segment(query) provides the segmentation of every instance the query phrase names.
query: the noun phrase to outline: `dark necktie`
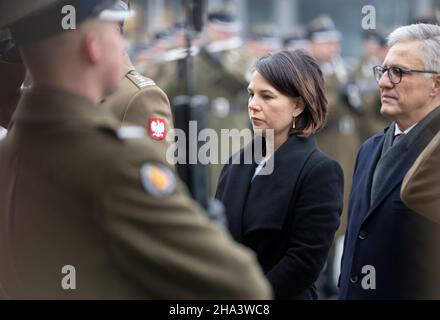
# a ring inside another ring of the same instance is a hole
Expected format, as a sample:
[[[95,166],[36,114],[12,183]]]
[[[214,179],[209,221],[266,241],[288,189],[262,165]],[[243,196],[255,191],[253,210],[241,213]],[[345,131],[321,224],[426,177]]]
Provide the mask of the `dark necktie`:
[[[400,133],[396,135],[395,135],[392,142],[392,146],[396,145],[405,134],[404,133]]]

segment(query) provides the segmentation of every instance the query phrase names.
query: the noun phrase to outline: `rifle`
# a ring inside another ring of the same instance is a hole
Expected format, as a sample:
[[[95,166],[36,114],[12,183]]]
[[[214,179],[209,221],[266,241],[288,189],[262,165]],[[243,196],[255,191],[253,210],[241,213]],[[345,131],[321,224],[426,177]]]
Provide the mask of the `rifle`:
[[[337,55],[332,58],[331,62],[334,68],[336,76],[341,85],[339,89],[339,93],[343,101],[355,114],[362,115],[364,110],[360,89],[352,76],[350,76],[340,56]]]
[[[206,211],[209,218],[221,224],[226,224],[223,205],[218,200],[211,198],[209,193],[210,179],[210,172],[208,167],[199,163],[190,163],[189,159],[191,158],[190,152],[194,152],[190,146],[196,146],[197,155],[201,145],[197,138],[201,129],[206,128],[206,113],[209,109],[209,102],[208,98],[204,96],[196,95],[196,82],[194,70],[194,58],[192,52],[192,43],[197,34],[201,32],[203,28],[203,16],[205,12],[206,0],[183,0],[183,4],[186,10],[185,34],[186,42],[186,56],[177,63],[183,64],[181,79],[185,85],[185,95],[174,98],[172,102],[172,106],[175,116],[175,127],[182,130],[186,133],[186,164],[177,164],[177,170],[180,177],[186,184],[192,196]],[[194,137],[189,135],[189,125],[191,121],[197,122],[197,133]]]

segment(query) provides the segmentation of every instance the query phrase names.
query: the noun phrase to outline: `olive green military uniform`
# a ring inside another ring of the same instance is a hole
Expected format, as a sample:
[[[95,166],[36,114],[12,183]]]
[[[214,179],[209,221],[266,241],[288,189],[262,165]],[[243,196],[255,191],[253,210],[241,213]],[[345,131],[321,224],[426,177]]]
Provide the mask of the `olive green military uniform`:
[[[426,219],[426,221],[433,222],[438,226],[440,223],[440,187],[439,183],[440,177],[440,131],[435,136],[420,155],[407,173],[402,183],[401,194],[401,199],[407,206]],[[429,245],[423,247],[418,254],[429,263],[423,273],[419,274],[417,279],[423,291],[425,297],[430,297],[427,299],[440,299],[440,276],[439,272],[440,268],[440,252],[437,245],[440,241],[440,235],[438,228],[426,227],[422,231],[425,240]]]
[[[222,56],[222,60],[224,64],[225,70],[237,79],[241,83],[247,86],[248,84],[246,80],[246,76],[250,71],[252,67],[252,58],[243,50],[238,48],[233,50],[229,50]]]
[[[237,53],[225,52],[215,56],[202,48],[199,54],[195,57],[194,64],[195,68],[196,88],[197,93],[208,97],[210,105],[207,114],[207,128],[211,128],[215,130],[220,138],[222,129],[236,129],[241,130],[250,126],[247,110],[247,83],[244,76],[239,73],[235,73],[230,72],[232,62],[236,61],[233,57]],[[221,155],[219,152],[219,164],[214,164],[210,166],[211,174],[211,193],[214,194],[216,189],[218,178],[222,169],[224,164],[221,164],[221,157],[227,159],[238,150],[232,150],[232,153],[219,149],[219,151],[230,154]],[[165,90],[170,97],[174,97],[185,93],[181,81],[176,80]]]
[[[14,122],[6,139],[0,142],[0,253],[0,292],[8,298],[38,298],[93,299],[97,298],[250,299],[265,299],[270,297],[270,290],[253,254],[243,247],[233,242],[225,230],[208,220],[200,209],[189,197],[187,192],[163,158],[164,144],[154,144],[141,128],[119,126],[120,122],[104,109],[80,97],[64,92],[31,89],[25,90],[14,116]],[[74,267],[76,281],[72,290],[72,272],[61,273],[64,266]],[[69,276],[67,291],[64,281]]]
[[[125,56],[125,75],[118,90],[104,99],[102,103],[103,107],[113,113],[123,124],[128,123],[135,124],[144,128],[149,132],[150,120],[158,118],[166,121],[166,132],[173,128],[173,120],[169,101],[165,93],[156,85],[154,81],[139,74],[135,69],[127,55]]]
[[[168,50],[165,54],[156,56],[155,61],[151,61],[153,65],[149,65],[145,69],[145,75],[150,75],[151,73],[151,78],[154,78],[159,87],[166,88],[172,84],[178,77],[178,68],[176,62],[187,57],[187,48],[179,47]],[[193,46],[191,50],[194,56],[199,49],[197,47]]]
[[[347,212],[349,197],[354,169],[356,155],[361,143],[359,127],[359,118],[342,100],[339,93],[339,89],[340,83],[335,74],[325,75],[326,96],[328,100],[329,109],[327,125],[321,132],[317,134],[317,142],[320,149],[339,163],[343,169],[344,175],[344,209],[341,218],[341,224],[337,232],[337,236],[343,236],[345,232],[347,219]]]
[[[155,67],[157,70],[154,75],[155,82],[156,82],[159,87],[163,88],[167,88],[173,81],[177,76],[176,73],[177,72],[176,67],[176,62],[174,61],[168,61],[164,62],[156,62],[157,65]],[[146,70],[146,71],[148,75],[149,70]]]
[[[360,120],[358,114],[361,110],[361,103],[360,98],[348,85],[353,85],[350,80],[350,75],[338,51],[342,40],[342,35],[335,25],[334,21],[327,15],[320,15],[308,23],[308,30],[312,53],[320,60],[320,66],[324,76],[325,86],[325,92],[328,102],[328,117],[326,126],[317,136],[317,142],[319,147],[328,155],[339,162],[343,170],[344,176],[344,209],[341,218],[341,224],[337,232],[337,237],[344,236],[346,227],[348,203],[354,169],[356,155],[361,143],[359,124]],[[329,43],[335,46],[328,54],[324,54],[323,49],[316,51],[322,43]],[[354,108],[360,109],[355,111]],[[357,99],[352,99],[356,96]]]
[[[364,55],[360,60],[355,71],[356,80],[359,85],[364,108],[364,112],[362,116],[362,120],[359,124],[360,126],[361,140],[364,141],[375,134],[385,129],[390,124],[380,113],[381,104],[380,93],[377,82],[374,77],[373,71],[373,67],[380,64],[380,60]]]
[[[340,164],[343,170],[344,176],[344,207],[341,216],[340,225],[336,233],[335,242],[331,250],[327,261],[327,265],[318,282],[318,287],[323,291],[320,293],[323,297],[333,299],[337,292],[336,282],[342,253],[343,241],[347,223],[347,217],[349,198],[356,156],[360,145],[360,135],[357,116],[345,103],[341,98],[339,91],[340,83],[335,74],[331,74],[324,75],[325,85],[325,90],[329,108],[327,124],[325,128],[316,135],[318,145],[321,150]]]

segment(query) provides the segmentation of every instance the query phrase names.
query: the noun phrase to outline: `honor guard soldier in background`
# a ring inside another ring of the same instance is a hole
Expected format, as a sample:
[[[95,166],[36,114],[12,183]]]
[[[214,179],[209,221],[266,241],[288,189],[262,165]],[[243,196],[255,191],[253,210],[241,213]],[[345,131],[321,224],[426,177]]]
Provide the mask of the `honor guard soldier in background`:
[[[209,221],[202,211],[190,198],[164,157],[165,144],[157,144],[141,130],[121,126],[120,120],[99,105],[102,98],[119,88],[124,72],[123,65],[124,43],[116,20],[121,21],[126,13],[107,10],[115,1],[96,0],[50,1],[0,0],[0,27],[9,27],[33,80],[32,86],[23,92],[7,136],[0,145],[0,297],[12,299],[94,299],[101,298],[124,299],[130,298],[207,299],[270,299],[270,289],[253,254],[233,241],[223,228]],[[75,28],[66,28],[65,20],[75,21]]]
[[[269,24],[262,25],[257,25],[253,27],[249,33],[246,38],[246,57],[247,63],[242,66],[243,72],[246,76],[246,80],[249,82],[251,81],[252,73],[252,68],[255,63],[262,57],[267,55],[278,51],[282,49],[282,41],[277,31],[276,26]]]
[[[320,16],[309,23],[308,28],[310,43],[309,49],[312,55],[319,62],[324,75],[329,111],[328,122],[322,131],[317,134],[317,142],[319,147],[332,158],[339,162],[344,171],[344,208],[341,218],[341,224],[338,230],[335,245],[335,255],[333,260],[328,263],[327,272],[334,268],[335,272],[331,271],[331,281],[327,282],[329,287],[324,294],[333,297],[336,293],[336,282],[340,261],[338,254],[342,253],[343,237],[345,231],[347,218],[346,213],[354,168],[356,154],[360,145],[359,115],[362,107],[360,96],[356,94],[357,87],[352,83],[350,75],[341,57],[341,44],[342,36],[329,16]]]
[[[238,21],[236,15],[229,11],[216,11],[208,14],[208,21],[206,33],[206,42],[202,50],[203,51],[208,54],[207,58],[218,59],[224,69],[227,73],[236,77],[238,81],[243,81],[242,65],[245,60],[243,49],[244,42],[240,35],[242,29],[242,25],[240,21]]]
[[[176,61],[185,57],[186,53],[185,43],[180,41],[180,43],[177,41],[178,35],[181,31],[179,30],[184,27],[179,25],[172,29],[164,29],[156,32],[151,40],[151,47],[148,51],[147,55],[151,61],[146,63],[142,66],[140,71],[147,76],[154,79],[157,84],[161,87],[166,88],[171,81],[176,77]]]
[[[310,52],[309,45],[310,47],[310,41],[307,33],[307,29],[303,26],[297,26],[293,31],[283,37],[283,46],[285,50],[293,51],[298,49],[302,49],[308,51],[306,52]]]
[[[236,19],[235,15],[226,11],[218,11],[208,14],[208,21],[205,32],[204,42],[198,54],[194,58],[195,94],[207,96],[209,100],[209,110],[206,110],[207,116],[207,127],[215,130],[220,138],[221,129],[240,129],[249,128],[250,124],[248,119],[247,106],[247,83],[242,66],[247,64],[242,51],[243,41],[239,36],[241,25]],[[171,99],[177,96],[186,94],[182,79],[176,78],[165,90]],[[223,166],[220,162],[222,155],[219,154],[219,164],[210,165],[211,195],[215,191],[219,174]],[[238,150],[232,150],[232,154],[227,150],[220,150],[229,154],[228,158]]]
[[[377,65],[381,65],[386,55],[387,51],[386,39],[377,31],[369,30],[362,33],[362,42],[363,54],[359,61],[355,71],[355,77],[360,89],[364,110],[362,121],[360,120],[361,140],[364,141],[389,125],[389,121],[380,114],[381,101],[379,92],[377,89],[377,82],[374,77],[373,67]]]
[[[157,86],[153,80],[145,77],[136,71],[128,55],[124,53],[124,77],[118,90],[112,94],[108,96],[102,101],[103,107],[111,111],[123,123],[131,123],[145,128],[152,138],[158,141],[166,141],[167,133],[173,126],[173,122],[169,100],[164,92]],[[118,0],[112,10],[129,12],[128,0]],[[121,33],[123,29],[123,23],[121,23]]]

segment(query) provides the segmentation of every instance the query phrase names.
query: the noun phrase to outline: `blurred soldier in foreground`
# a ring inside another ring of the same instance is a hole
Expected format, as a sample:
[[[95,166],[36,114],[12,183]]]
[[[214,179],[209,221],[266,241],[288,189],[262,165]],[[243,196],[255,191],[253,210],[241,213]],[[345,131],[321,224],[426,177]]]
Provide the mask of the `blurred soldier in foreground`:
[[[440,186],[438,182],[440,181],[440,133],[437,134],[422,153],[408,172],[402,184],[402,191],[401,193],[402,199],[408,207],[429,219],[439,224],[440,224]]]
[[[336,283],[340,259],[339,255],[342,251],[343,239],[346,227],[348,202],[355,162],[355,156],[360,145],[360,134],[358,121],[361,105],[360,95],[351,96],[358,89],[351,81],[351,77],[340,55],[342,35],[328,16],[321,16],[309,23],[310,52],[318,61],[324,74],[327,98],[329,107],[329,115],[326,127],[317,134],[317,142],[319,147],[332,158],[339,162],[344,171],[344,208],[341,218],[341,224],[338,230],[335,242],[334,256],[330,255],[329,261],[325,272],[327,276],[326,284],[322,296],[334,297],[337,292]]]
[[[76,9],[76,29],[67,31],[61,27],[65,15],[60,14],[66,2],[51,0],[32,2],[21,0],[10,1],[0,0],[0,20],[10,28],[13,38],[20,47],[24,61],[33,78],[32,88],[24,91],[14,116],[14,121],[6,139],[0,143],[0,219],[0,296],[8,298],[81,299],[111,298],[238,299],[265,299],[270,297],[270,291],[253,254],[233,242],[224,229],[208,221],[201,210],[188,196],[186,191],[162,156],[165,146],[144,137],[144,131],[120,126],[120,122],[98,104],[104,96],[116,90],[123,76],[124,41],[121,37],[119,25],[108,19],[122,21],[124,15],[104,9],[113,2],[98,0],[78,0],[70,2]]]
[[[167,133],[173,126],[170,104],[166,95],[152,80],[143,76],[136,71],[127,54],[125,52],[124,57],[124,76],[121,84],[118,90],[105,98],[102,102],[103,106],[114,114],[123,123],[128,122],[145,128],[152,138],[157,141],[166,141]],[[129,12],[128,1],[118,0],[113,9],[114,11]],[[123,25],[121,22],[121,33],[123,29]]]
[[[436,135],[417,159],[406,175],[402,183],[401,194],[402,201],[412,210],[416,212],[428,221],[432,221],[440,226],[440,187],[439,183],[440,179],[440,131]],[[438,285],[440,278],[439,272],[440,268],[440,252],[438,249],[438,244],[440,240],[440,235],[437,228],[435,231],[426,228],[423,230],[428,246],[421,249],[420,256],[424,259],[429,262],[426,272],[420,274],[417,280],[419,281],[427,297],[431,299],[440,299],[440,288]]]

